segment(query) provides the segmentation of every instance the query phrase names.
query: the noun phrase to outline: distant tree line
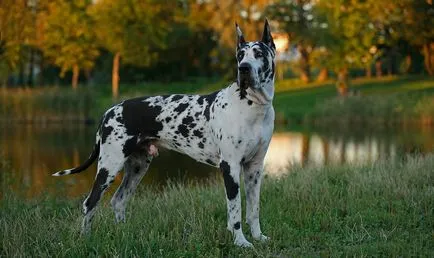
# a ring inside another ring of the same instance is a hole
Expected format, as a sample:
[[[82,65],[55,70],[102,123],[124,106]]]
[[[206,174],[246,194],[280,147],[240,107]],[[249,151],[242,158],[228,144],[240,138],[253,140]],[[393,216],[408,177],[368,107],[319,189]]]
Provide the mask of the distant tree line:
[[[93,0],[1,0],[0,5],[0,85],[34,86],[48,84],[66,84],[68,79],[75,89],[79,83],[106,84],[111,81],[113,95],[117,97],[120,80],[125,83],[133,83],[151,80],[184,80],[190,77],[205,77],[222,76],[234,73],[234,22],[238,21],[249,41],[259,38],[261,25],[265,17],[271,20],[275,32],[287,35],[290,48],[295,49],[298,55],[292,62],[293,71],[302,81],[325,80],[331,73],[344,82],[350,72],[369,77],[373,75],[416,73],[434,74],[434,8],[431,0],[283,0],[277,1],[259,0]]]

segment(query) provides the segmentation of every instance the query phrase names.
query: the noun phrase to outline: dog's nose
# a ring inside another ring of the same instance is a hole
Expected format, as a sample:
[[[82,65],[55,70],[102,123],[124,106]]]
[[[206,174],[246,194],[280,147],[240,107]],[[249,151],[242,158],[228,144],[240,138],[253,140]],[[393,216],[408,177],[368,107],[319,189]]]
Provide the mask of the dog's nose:
[[[251,71],[251,65],[247,63],[243,63],[239,65],[238,69],[240,74],[249,74]]]

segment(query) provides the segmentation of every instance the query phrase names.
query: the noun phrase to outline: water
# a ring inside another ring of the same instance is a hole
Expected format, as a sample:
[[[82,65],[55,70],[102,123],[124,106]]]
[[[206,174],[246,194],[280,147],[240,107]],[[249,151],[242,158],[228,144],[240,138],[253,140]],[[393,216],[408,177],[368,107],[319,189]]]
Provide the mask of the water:
[[[0,182],[2,186],[0,192],[0,197],[5,191],[10,190],[26,197],[36,196],[47,193],[72,197],[81,196],[88,193],[91,188],[95,175],[96,168],[95,164],[83,173],[62,177],[52,177],[51,174],[59,170],[77,166],[89,156],[94,142],[95,134],[95,126],[73,125],[58,125],[44,126],[16,125],[4,126],[0,127],[0,160],[3,160],[3,169],[0,163]],[[277,176],[287,173],[290,166],[317,166],[345,164],[363,164],[370,163],[383,159],[397,159],[408,153],[425,153],[434,151],[434,139],[432,130],[419,130],[379,133],[330,133],[279,131],[274,134],[266,158],[266,171],[271,176]],[[201,183],[212,177],[218,176],[218,170],[209,166],[199,163],[188,157],[174,152],[160,150],[160,156],[154,160],[149,171],[144,178],[141,186],[151,185],[157,188],[166,184],[169,180],[174,182],[187,181]],[[118,176],[111,191],[120,183],[122,177]]]

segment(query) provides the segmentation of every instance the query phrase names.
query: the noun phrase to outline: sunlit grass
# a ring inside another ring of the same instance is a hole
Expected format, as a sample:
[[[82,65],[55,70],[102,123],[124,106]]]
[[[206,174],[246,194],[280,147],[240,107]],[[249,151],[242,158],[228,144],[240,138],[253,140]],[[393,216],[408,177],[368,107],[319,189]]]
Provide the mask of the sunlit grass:
[[[411,77],[387,77],[379,79],[360,79],[352,81],[349,89],[354,92],[356,96],[344,98],[338,97],[334,83],[330,84],[316,85],[312,87],[299,88],[295,90],[289,90],[276,94],[274,104],[277,118],[283,121],[289,121],[290,124],[313,124],[323,126],[337,123],[348,124],[355,122],[360,122],[375,125],[387,123],[401,123],[408,121],[427,124],[422,119],[428,120],[427,114],[433,114],[430,112],[425,112],[426,109],[431,110],[430,103],[434,102],[434,80],[429,78]]]
[[[66,200],[61,196],[49,196],[25,201],[8,193],[0,203],[1,256],[133,256],[192,257],[275,256],[279,257],[302,256],[430,256],[432,252],[432,230],[434,226],[434,156],[407,158],[402,161],[381,163],[354,167],[296,168],[289,170],[288,174],[278,179],[266,178],[263,185],[261,218],[264,232],[271,237],[271,241],[265,244],[254,242],[255,249],[239,249],[232,244],[232,237],[226,229],[226,212],[223,185],[220,178],[203,186],[171,185],[162,192],[153,191],[142,187],[128,208],[127,223],[116,225],[106,197],[94,221],[93,235],[84,238],[79,235],[81,216],[81,199]],[[242,224],[247,237],[251,240],[247,226]]]

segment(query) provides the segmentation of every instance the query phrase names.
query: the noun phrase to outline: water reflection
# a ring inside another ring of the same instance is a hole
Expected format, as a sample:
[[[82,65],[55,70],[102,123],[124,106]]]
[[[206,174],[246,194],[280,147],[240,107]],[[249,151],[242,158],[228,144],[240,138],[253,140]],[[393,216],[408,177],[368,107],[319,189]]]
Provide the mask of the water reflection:
[[[384,136],[384,138],[368,136],[358,140],[347,136],[342,136],[326,138],[316,134],[308,135],[301,133],[275,133],[272,138],[268,152],[265,161],[267,172],[276,175],[285,173],[291,165],[303,166],[308,165],[313,166],[336,165],[345,163],[352,164],[360,164],[371,163],[386,158],[390,160],[394,160],[397,154],[397,148],[394,142]],[[426,149],[432,149],[432,141]]]
[[[94,179],[96,169],[95,165],[82,173],[65,177],[51,177],[52,173],[58,170],[76,166],[88,157],[93,143],[95,130],[94,126],[64,126],[59,124],[45,127],[17,125],[0,127],[0,158],[6,161],[7,167],[0,170],[1,196],[6,188],[29,197],[46,193],[55,193],[65,196],[81,196],[88,192]],[[321,166],[329,164],[356,163],[366,163],[385,158],[395,159],[400,155],[412,152],[432,152],[434,147],[434,141],[431,131],[420,131],[413,133],[405,132],[382,135],[375,135],[365,134],[357,136],[347,135],[336,135],[311,133],[285,132],[274,134],[266,158],[266,170],[272,175],[285,174],[289,166]],[[190,181],[201,182],[217,174],[217,169],[197,162],[185,156],[173,152],[161,151],[159,157],[155,159],[141,186],[152,185],[157,187],[166,184],[169,179],[173,181]],[[120,183],[119,176],[110,191],[115,191],[116,185]]]

